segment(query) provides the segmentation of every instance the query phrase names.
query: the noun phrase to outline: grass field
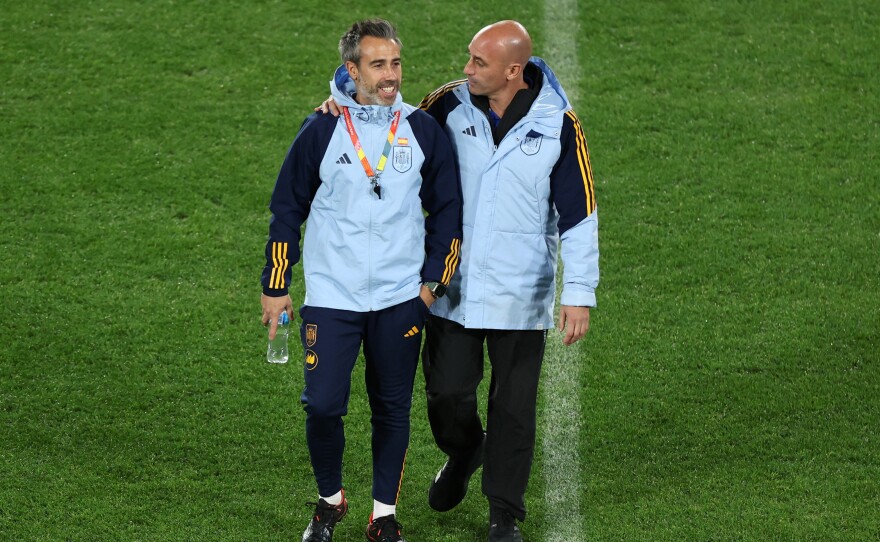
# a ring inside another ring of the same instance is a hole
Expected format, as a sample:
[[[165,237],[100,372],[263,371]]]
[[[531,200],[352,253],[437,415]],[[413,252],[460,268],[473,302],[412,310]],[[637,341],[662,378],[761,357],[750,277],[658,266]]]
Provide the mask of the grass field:
[[[0,15],[0,457],[0,540],[298,540],[315,498],[298,399],[302,368],[265,364],[265,331],[259,324],[259,279],[268,218],[266,206],[278,168],[301,120],[327,95],[339,34],[357,17],[384,16],[397,23],[404,44],[404,98],[411,103],[447,80],[459,78],[470,36],[487,23],[516,18],[530,28],[538,54],[556,67],[586,128],[597,180],[603,277],[588,337],[570,350],[551,332],[546,374],[557,380],[542,389],[539,440],[523,531],[527,541],[880,540],[880,63],[880,6],[868,0],[815,1],[515,2],[418,1],[395,7],[369,0],[352,7],[316,2],[72,2],[36,1],[5,4]],[[409,541],[466,542],[485,540],[487,509],[476,478],[465,503],[442,516],[427,509],[426,488],[443,459],[430,439],[419,375],[413,412],[414,429],[399,511]],[[360,540],[370,510],[369,429],[360,367],[347,423],[346,482],[352,513],[337,530],[336,541]]]

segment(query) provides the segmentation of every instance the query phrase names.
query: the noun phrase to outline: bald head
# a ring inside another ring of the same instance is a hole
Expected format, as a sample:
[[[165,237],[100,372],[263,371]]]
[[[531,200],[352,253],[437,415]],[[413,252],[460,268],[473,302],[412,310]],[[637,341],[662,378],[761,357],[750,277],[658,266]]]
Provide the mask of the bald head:
[[[482,29],[474,36],[468,48],[470,57],[463,71],[467,75],[470,94],[488,97],[492,109],[499,117],[518,91],[527,87],[522,74],[527,64],[531,55],[532,43],[528,33],[522,25],[516,21],[507,20],[497,22]]]
[[[497,22],[483,28],[474,37],[471,43],[476,43],[498,55],[501,60],[507,63],[525,65],[531,56],[532,46],[531,38],[524,26],[515,21],[507,20]]]

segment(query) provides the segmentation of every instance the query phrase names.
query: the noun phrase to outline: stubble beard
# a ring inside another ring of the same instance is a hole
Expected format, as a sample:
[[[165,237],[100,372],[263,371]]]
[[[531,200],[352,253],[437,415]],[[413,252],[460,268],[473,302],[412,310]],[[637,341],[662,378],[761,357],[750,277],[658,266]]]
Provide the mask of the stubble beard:
[[[358,85],[358,92],[370,105],[388,106],[393,105],[399,92],[399,82],[386,80],[379,83],[373,87],[368,88],[364,86]],[[394,94],[390,97],[383,97],[383,93],[379,89],[389,87],[394,87]]]

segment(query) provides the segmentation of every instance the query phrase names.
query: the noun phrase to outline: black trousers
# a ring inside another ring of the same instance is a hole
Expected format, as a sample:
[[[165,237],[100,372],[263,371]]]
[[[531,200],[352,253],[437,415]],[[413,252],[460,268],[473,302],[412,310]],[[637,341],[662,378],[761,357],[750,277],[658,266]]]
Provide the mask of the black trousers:
[[[546,341],[546,331],[469,329],[449,320],[430,315],[427,323],[423,359],[429,420],[435,440],[440,449],[451,457],[468,455],[478,447],[485,431],[478,412],[477,389],[483,377],[484,343],[488,349],[491,371],[486,424],[486,445],[481,488],[492,506],[506,510],[521,521],[525,519],[524,494],[528,483],[534,451],[536,431],[536,405],[540,372]]]

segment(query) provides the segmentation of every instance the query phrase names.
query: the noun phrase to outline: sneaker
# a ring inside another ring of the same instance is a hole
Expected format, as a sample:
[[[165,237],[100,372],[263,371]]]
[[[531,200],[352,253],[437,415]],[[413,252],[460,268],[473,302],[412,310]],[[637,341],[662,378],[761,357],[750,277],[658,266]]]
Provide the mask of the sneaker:
[[[366,534],[367,539],[372,542],[406,542],[401,534],[402,526],[399,522],[397,522],[394,515],[383,516],[374,520],[371,513],[370,522],[367,527]]]
[[[454,508],[463,500],[466,495],[470,478],[482,463],[485,444],[485,434],[483,440],[478,448],[468,457],[460,458],[450,457],[438,473],[430,486],[428,500],[430,507],[438,512],[445,512]]]
[[[516,521],[513,516],[504,510],[492,509],[490,512],[490,524],[488,536],[488,542],[522,542],[522,537],[520,531],[516,525]]]
[[[343,501],[338,505],[332,505],[321,499],[316,503],[307,503],[316,505],[313,517],[303,535],[302,542],[332,542],[333,532],[337,523],[343,519],[348,510],[348,504],[343,493]]]

